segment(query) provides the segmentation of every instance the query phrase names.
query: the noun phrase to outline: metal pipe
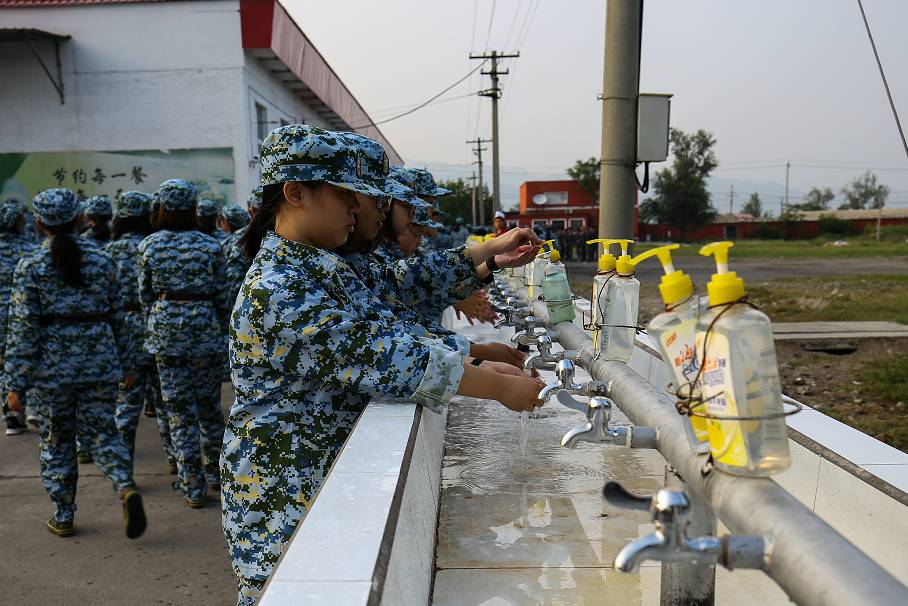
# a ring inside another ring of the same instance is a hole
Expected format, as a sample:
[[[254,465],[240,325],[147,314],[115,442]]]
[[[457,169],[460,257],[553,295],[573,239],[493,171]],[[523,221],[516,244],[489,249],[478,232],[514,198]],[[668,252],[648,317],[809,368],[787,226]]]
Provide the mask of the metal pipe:
[[[585,331],[565,321],[556,325],[559,341],[564,348],[579,351],[579,364],[595,379],[606,383],[609,397],[634,424],[655,428],[658,433],[656,448],[687,484],[691,492],[710,505],[718,517],[734,534],[772,537],[773,543],[772,554],[766,566],[767,573],[796,603],[810,606],[877,605],[908,604],[908,588],[901,583],[771,479],[744,478],[705,468],[706,456],[694,454],[691,450],[679,415],[669,394],[658,389],[624,363],[593,359],[591,338]],[[548,318],[544,303],[534,302],[534,312],[539,319]]]

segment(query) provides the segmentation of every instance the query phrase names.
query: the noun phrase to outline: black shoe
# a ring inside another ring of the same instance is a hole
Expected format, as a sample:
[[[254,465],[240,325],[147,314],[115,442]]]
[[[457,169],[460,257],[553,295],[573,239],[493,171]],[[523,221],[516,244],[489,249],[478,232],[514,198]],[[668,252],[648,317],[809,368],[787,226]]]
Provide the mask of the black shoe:
[[[57,536],[62,537],[68,537],[74,535],[74,526],[72,521],[66,522],[59,522],[52,518],[47,523],[47,527],[48,531]]]
[[[178,469],[177,464],[175,460],[171,460],[169,461],[168,462],[168,470],[170,475],[177,475],[178,471]]]
[[[79,464],[89,464],[94,462],[92,455],[90,453],[82,452],[77,452],[77,459]]]
[[[147,521],[142,501],[141,495],[133,488],[126,488],[122,496],[123,504],[124,522],[127,538],[134,539],[142,535],[146,529]]]
[[[201,509],[205,507],[207,503],[207,499],[204,495],[198,498],[192,498],[184,495],[184,499],[187,504],[190,508],[197,509]]]
[[[18,416],[13,415],[6,417],[6,435],[12,436],[13,435],[17,435],[23,433],[26,429],[26,427]]]
[[[41,425],[41,420],[39,416],[33,415],[27,415],[26,420],[26,424],[31,427],[36,431],[40,431]]]

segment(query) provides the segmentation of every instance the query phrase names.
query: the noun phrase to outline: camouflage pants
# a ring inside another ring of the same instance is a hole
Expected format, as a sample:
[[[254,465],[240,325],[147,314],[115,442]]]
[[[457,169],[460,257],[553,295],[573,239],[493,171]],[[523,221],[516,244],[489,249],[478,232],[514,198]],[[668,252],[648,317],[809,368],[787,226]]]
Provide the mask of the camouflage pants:
[[[220,382],[222,367],[217,356],[203,356],[188,358],[168,356],[157,356],[157,363],[160,380],[163,412],[166,416],[170,430],[171,442],[176,459],[181,490],[185,496],[194,499],[202,498],[206,492],[208,482],[219,484],[218,462],[224,433],[224,422],[220,407]],[[202,450],[207,461],[203,467]]]
[[[44,487],[56,507],[55,519],[61,522],[72,521],[76,509],[75,500],[78,473],[75,444],[76,435],[79,430],[88,442],[97,466],[114,484],[118,490],[133,483],[129,453],[117,430],[114,418],[117,390],[116,383],[104,384],[68,384],[58,389],[35,389],[33,393],[38,413],[42,419],[40,451],[41,474]]]
[[[135,375],[136,379],[134,384],[127,390],[122,383],[119,390],[115,417],[117,427],[129,451],[131,460],[134,464],[136,433],[140,418],[145,406],[146,399],[151,399],[156,405],[160,395],[159,379],[156,366],[153,362],[140,368]],[[170,441],[169,425],[162,414],[155,418],[161,438],[165,456],[169,462],[175,460]]]
[[[229,430],[227,440],[236,444],[236,451],[222,457],[222,522],[234,572],[237,576],[238,595],[237,606],[250,606],[254,605],[299,522],[303,517],[327,475],[346,438],[355,424],[359,413],[342,413],[329,424],[313,423],[312,435],[295,436],[278,428],[284,423],[278,422],[260,435],[249,435],[239,440]],[[243,443],[264,441],[272,443],[276,449],[268,453],[268,460],[248,455]],[[322,433],[313,428],[334,425],[334,432]],[[308,447],[320,440],[319,450]]]

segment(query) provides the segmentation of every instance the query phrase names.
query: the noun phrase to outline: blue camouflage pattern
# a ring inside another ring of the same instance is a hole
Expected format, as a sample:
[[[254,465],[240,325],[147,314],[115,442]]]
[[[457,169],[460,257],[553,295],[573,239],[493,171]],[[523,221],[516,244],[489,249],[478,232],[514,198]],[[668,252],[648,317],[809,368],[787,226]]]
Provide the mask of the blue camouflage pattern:
[[[436,230],[441,230],[445,227],[431,218],[429,214],[428,207],[416,207],[412,222],[413,224]]]
[[[342,259],[331,253],[293,242],[269,233],[248,272],[233,311],[230,329],[230,358],[236,398],[230,412],[221,460],[223,524],[230,554],[238,580],[238,605],[252,605],[370,396],[405,397],[436,411],[455,394],[463,372],[463,356],[433,342],[414,338],[370,292]]]
[[[311,182],[324,182],[340,188],[376,197],[382,196],[383,192],[371,184],[362,175],[362,158],[355,148],[337,133],[321,129],[313,126],[296,124],[279,127],[268,134],[262,142],[261,151],[261,182],[262,186],[290,181]]]
[[[5,366],[6,348],[6,336],[9,308],[14,270],[20,259],[33,252],[37,245],[19,234],[8,232],[0,232],[0,374]],[[0,400],[4,417],[9,414],[6,403],[6,396],[4,388],[0,386]],[[19,217],[22,213],[18,202],[12,201],[19,209]],[[2,204],[5,206],[11,202],[7,201]],[[6,381],[0,381],[1,386]]]
[[[226,204],[221,210],[221,215],[227,222],[233,230],[239,229],[249,224],[251,219],[249,212],[235,204]]]
[[[113,211],[114,217],[124,219],[124,218],[141,217],[150,214],[152,198],[149,194],[131,190],[120,194],[116,200]]]
[[[258,210],[261,206],[262,202],[262,197],[263,189],[261,185],[257,185],[251,192],[247,200],[247,206],[250,212],[254,212]]]
[[[214,217],[219,215],[220,211],[220,204],[218,201],[207,198],[200,198],[196,204],[196,217]]]
[[[23,206],[15,199],[9,198],[0,203],[0,229],[5,230],[13,230],[24,212]]]
[[[50,226],[62,225],[75,220],[81,210],[81,205],[77,197],[71,190],[63,188],[53,188],[42,191],[35,196],[32,202],[32,206],[35,217],[44,224]]]
[[[438,186],[435,182],[433,176],[428,170],[419,168],[413,168],[409,170],[415,175],[415,188],[417,195],[429,195],[438,197],[450,194],[450,190]]]
[[[182,211],[192,209],[196,203],[197,193],[196,187],[191,183],[184,179],[170,179],[165,181],[159,186],[156,198],[163,209],[171,211]]]
[[[416,175],[409,169],[399,166],[391,166],[389,176],[393,180],[406,188],[405,195],[400,197],[394,196],[396,200],[410,205],[416,208],[432,206],[429,203],[419,198],[416,192]]]
[[[86,215],[109,216],[113,216],[113,208],[110,199],[107,195],[97,195],[87,199],[84,204],[84,211]]]
[[[10,300],[5,367],[5,378],[8,391],[24,392],[30,386],[52,389],[80,383],[115,383],[134,366],[127,345],[122,296],[114,263],[109,254],[85,239],[74,238],[82,253],[82,275],[85,286],[75,287],[63,282],[52,262],[49,238],[18,263],[15,270]],[[56,319],[82,316],[97,319],[71,324],[61,322]]]
[[[225,257],[227,283],[229,286],[229,300],[231,304],[235,301],[243,282],[244,277],[252,262],[244,253],[242,245],[242,239],[248,230],[248,226],[240,229],[229,235],[227,239],[223,244],[223,249]]]

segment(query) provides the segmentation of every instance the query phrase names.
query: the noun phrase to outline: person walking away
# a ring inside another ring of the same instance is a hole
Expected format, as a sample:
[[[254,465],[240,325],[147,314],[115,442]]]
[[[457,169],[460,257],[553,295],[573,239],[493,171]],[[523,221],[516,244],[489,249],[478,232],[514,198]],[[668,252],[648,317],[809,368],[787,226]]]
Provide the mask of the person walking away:
[[[8,409],[21,412],[20,394],[31,386],[41,420],[40,464],[43,484],[56,509],[46,526],[51,533],[63,537],[73,535],[78,470],[75,455],[75,436],[79,428],[90,442],[97,466],[112,482],[122,501],[127,538],[137,538],[146,528],[145,512],[131,472],[128,450],[117,432],[114,416],[118,380],[132,383],[132,365],[126,345],[122,306],[114,263],[108,254],[87,240],[75,237],[81,206],[72,191],[58,188],[42,191],[32,200],[38,229],[48,237],[41,247],[22,259],[15,269],[11,294],[4,375]]]
[[[220,408],[220,389],[221,367],[219,363],[227,305],[225,267],[220,245],[215,239],[198,231],[195,218],[196,192],[192,184],[182,179],[169,179],[157,189],[160,205],[158,230],[139,244],[139,293],[147,318],[146,351],[155,356],[161,386],[163,411],[168,421],[173,449],[177,460],[179,490],[189,506],[197,509],[205,506],[208,487],[219,488],[217,463],[223,436],[223,421]],[[203,448],[205,452],[205,465],[202,459]]]

